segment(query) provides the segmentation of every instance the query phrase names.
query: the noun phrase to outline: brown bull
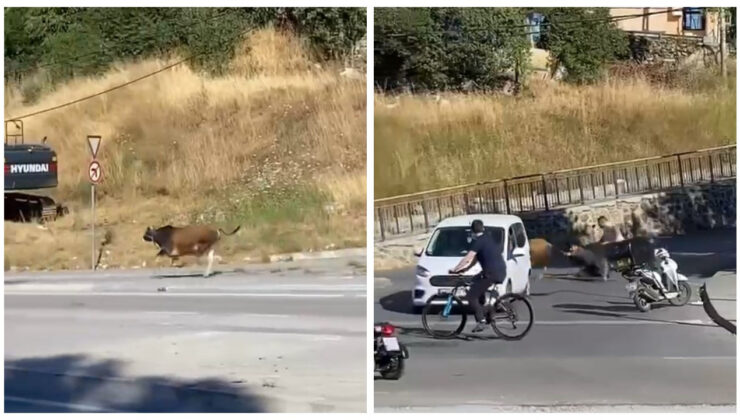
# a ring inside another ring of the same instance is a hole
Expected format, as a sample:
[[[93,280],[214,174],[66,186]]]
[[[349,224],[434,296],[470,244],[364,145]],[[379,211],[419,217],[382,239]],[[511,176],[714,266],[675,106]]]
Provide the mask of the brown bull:
[[[143,237],[144,241],[152,242],[156,244],[160,250],[157,256],[166,255],[171,258],[173,264],[180,256],[193,255],[199,258],[208,252],[208,265],[203,277],[208,277],[210,274],[214,257],[214,245],[218,242],[222,235],[233,235],[240,229],[240,225],[230,233],[223,232],[223,230],[201,225],[193,225],[182,227],[175,227],[169,225],[154,229],[152,226],[147,228]]]

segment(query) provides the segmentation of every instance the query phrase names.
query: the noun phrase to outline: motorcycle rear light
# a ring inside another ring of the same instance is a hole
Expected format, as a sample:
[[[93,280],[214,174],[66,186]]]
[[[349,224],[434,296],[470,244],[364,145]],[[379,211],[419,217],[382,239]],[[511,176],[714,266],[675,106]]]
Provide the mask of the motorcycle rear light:
[[[384,324],[381,328],[381,335],[386,337],[395,335],[395,327],[392,325],[388,324]]]

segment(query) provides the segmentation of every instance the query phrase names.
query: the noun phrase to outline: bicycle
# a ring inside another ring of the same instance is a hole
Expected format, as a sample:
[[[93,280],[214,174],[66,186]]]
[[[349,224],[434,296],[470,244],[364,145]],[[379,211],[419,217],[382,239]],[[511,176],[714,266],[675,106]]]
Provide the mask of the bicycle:
[[[423,309],[422,316],[423,327],[428,334],[436,338],[451,338],[460,334],[467,322],[467,315],[462,299],[466,294],[472,284],[472,280],[460,280],[450,292],[443,292],[431,297]],[[497,297],[494,288],[494,293],[487,292],[485,305],[486,311],[486,318],[495,333],[500,337],[506,340],[520,340],[529,333],[534,321],[534,313],[530,301],[524,296],[514,293],[506,293]],[[449,322],[451,328],[447,331],[430,325],[436,320]],[[434,300],[444,299],[444,305],[435,304]],[[455,321],[455,315],[459,315],[459,321]],[[432,313],[436,310],[440,310],[438,314]]]

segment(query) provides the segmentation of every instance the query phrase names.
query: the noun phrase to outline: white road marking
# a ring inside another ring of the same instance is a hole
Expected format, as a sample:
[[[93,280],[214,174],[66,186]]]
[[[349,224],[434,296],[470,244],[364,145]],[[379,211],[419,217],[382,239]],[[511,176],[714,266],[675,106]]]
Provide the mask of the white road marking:
[[[678,356],[674,357],[663,357],[664,360],[734,360],[737,358],[734,356]]]
[[[201,315],[201,313],[197,312],[174,311],[144,311],[139,314],[146,315],[162,315],[173,316],[194,315]],[[17,312],[23,312],[28,311],[25,309],[21,309]]]
[[[63,408],[75,411],[107,412],[117,412],[113,410],[101,407],[83,404],[66,403],[48,400],[27,398],[5,395],[5,402],[11,402],[22,403],[48,407]]]
[[[315,283],[311,284],[289,284],[241,285],[237,286],[225,285],[222,287],[234,290],[248,290],[259,291],[263,290],[270,291],[280,291],[284,290],[301,291],[361,291],[366,290],[366,284],[332,284]],[[195,286],[181,285],[174,285],[172,286],[166,286],[168,291],[179,291],[192,290]]]
[[[237,297],[285,298],[341,298],[346,297],[357,298],[360,297],[355,295],[335,294],[319,294],[297,293],[224,293],[220,292],[210,293],[183,293],[161,292],[57,292],[53,291],[45,292],[18,292],[6,291],[4,295],[23,296],[116,296],[139,297]]]
[[[20,318],[32,319],[36,318],[45,319],[49,318],[56,319],[64,317],[68,318],[89,320],[118,319],[134,319],[145,320],[148,318],[160,316],[167,317],[179,317],[183,316],[194,317],[208,317],[213,314],[194,312],[160,311],[124,312],[109,312],[105,310],[95,309],[45,309],[30,311],[26,308],[5,308],[5,315]],[[240,312],[236,315],[246,318],[253,318],[257,317],[266,318],[287,318],[291,315],[283,314],[257,313]],[[162,323],[162,325],[172,325],[169,323]],[[226,314],[226,316],[231,316],[231,314]]]
[[[556,320],[549,321],[545,320],[541,321],[535,320],[534,326],[541,325],[639,325],[646,324],[650,325],[659,324],[668,324],[672,323],[681,324],[704,325],[714,325],[712,322],[700,320],[564,320],[560,321]]]
[[[700,320],[535,320],[533,327],[550,325],[554,326],[583,325],[663,325],[667,326],[674,325],[684,325],[688,324],[693,325],[712,326],[716,326],[713,322]],[[401,328],[417,328],[419,324],[414,324],[392,323]]]
[[[310,335],[309,338],[310,341],[339,341],[343,339],[343,337],[338,335]],[[305,335],[303,334],[292,334],[295,335]]]

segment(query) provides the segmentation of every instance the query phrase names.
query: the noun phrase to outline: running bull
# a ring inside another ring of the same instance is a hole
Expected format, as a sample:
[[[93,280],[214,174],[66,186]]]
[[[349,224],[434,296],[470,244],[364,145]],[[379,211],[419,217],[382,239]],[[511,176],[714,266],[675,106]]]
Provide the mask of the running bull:
[[[173,265],[178,258],[182,256],[193,255],[200,259],[204,254],[208,253],[208,265],[203,277],[210,276],[214,257],[214,246],[220,239],[223,234],[229,236],[236,233],[240,228],[238,225],[232,232],[227,233],[219,228],[217,229],[208,226],[198,225],[193,225],[182,227],[175,227],[168,225],[155,229],[152,226],[147,228],[143,237],[143,241],[152,242],[158,246],[159,250],[158,256],[166,255],[170,257]]]

